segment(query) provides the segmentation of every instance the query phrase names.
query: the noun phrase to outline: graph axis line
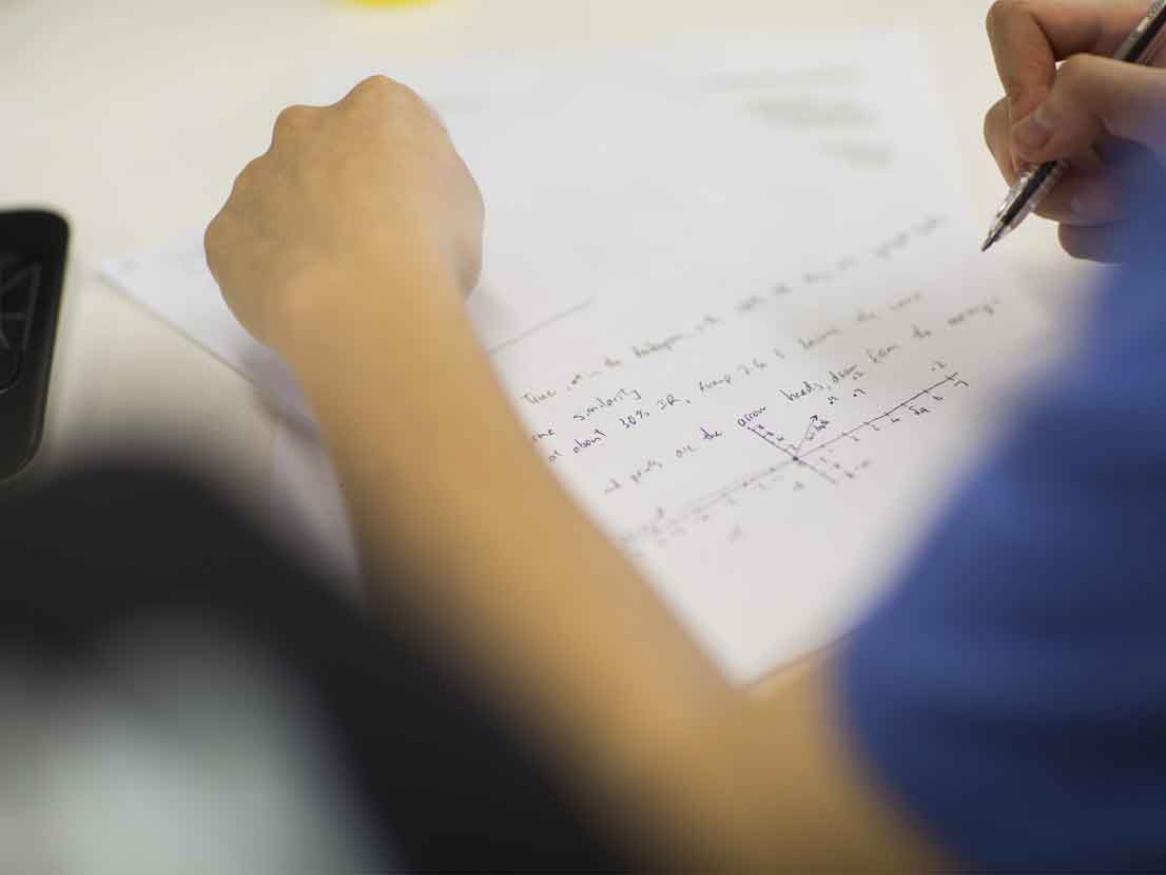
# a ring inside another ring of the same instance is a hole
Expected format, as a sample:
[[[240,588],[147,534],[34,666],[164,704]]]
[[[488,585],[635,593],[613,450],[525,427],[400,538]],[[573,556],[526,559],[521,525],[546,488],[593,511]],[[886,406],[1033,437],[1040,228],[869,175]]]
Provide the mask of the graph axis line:
[[[795,451],[771,439],[751,425],[747,430],[759,437],[769,445],[788,456],[792,462],[808,469],[832,485],[837,485],[837,481],[832,477],[807,461]]]
[[[907,407],[915,401],[942,386],[955,381],[959,378],[958,372],[954,372],[944,378],[880,414],[865,421],[847,430],[812,448],[802,455],[807,456],[812,455],[826,449],[839,441],[843,440]]]

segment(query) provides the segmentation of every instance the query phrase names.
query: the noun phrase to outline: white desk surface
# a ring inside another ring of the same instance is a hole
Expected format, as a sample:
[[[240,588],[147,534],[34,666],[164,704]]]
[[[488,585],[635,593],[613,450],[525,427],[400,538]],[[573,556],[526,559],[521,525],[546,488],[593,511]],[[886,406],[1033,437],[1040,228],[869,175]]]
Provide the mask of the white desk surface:
[[[392,76],[392,58],[442,58],[488,50],[562,45],[643,43],[667,35],[765,28],[774,32],[911,24],[925,33],[960,148],[971,205],[987,222],[1003,188],[981,138],[982,113],[999,94],[984,32],[985,0],[854,0],[842,4],[763,0],[438,0],[407,9],[361,7],[331,0],[0,0],[0,28],[6,47],[0,59],[0,209],[33,204],[55,206],[70,216],[73,232],[72,255],[42,468],[89,448],[157,440],[215,465],[246,492],[258,496],[268,479],[273,422],[242,379],[107,286],[96,276],[101,259],[162,242],[176,232],[205,224],[221,204],[238,169],[266,147],[275,113],[284,105],[304,99],[290,84],[304,55],[379,52]],[[1058,251],[1052,227],[1035,222],[994,254],[1058,288],[1078,272]],[[1056,291],[1045,300],[1057,307]]]

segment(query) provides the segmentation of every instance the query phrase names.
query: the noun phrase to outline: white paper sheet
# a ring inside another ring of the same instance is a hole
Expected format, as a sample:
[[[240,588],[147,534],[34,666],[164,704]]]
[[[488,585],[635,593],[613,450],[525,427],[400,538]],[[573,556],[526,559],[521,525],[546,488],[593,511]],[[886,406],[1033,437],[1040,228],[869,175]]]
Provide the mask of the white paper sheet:
[[[192,231],[179,236],[157,249],[112,260],[103,265],[102,275],[124,292],[160,316],[217,357],[255,382],[281,411],[303,424],[310,423],[310,415],[292,371],[277,354],[255,341],[232,315],[206,265],[201,231]]]
[[[816,43],[769,38],[577,57],[498,59],[406,74],[443,114],[486,195],[489,219],[486,278],[470,305],[476,323],[537,451],[602,527],[637,561],[663,597],[733,678],[745,680],[838,636],[894,570],[1022,367],[1038,328],[1015,283],[977,252],[978,230],[963,216],[938,109],[925,84],[926,62],[911,36],[868,34]],[[110,275],[156,309],[174,311],[175,287],[193,299],[171,318],[273,393],[285,393],[288,381],[201,299],[211,294],[170,278],[184,258],[172,252],[110,267]],[[304,442],[283,441],[276,462],[277,483],[318,483],[326,470]],[[319,76],[316,95],[335,98],[372,65]],[[349,540],[331,503],[316,519],[341,556]],[[315,487],[296,493],[314,502]]]

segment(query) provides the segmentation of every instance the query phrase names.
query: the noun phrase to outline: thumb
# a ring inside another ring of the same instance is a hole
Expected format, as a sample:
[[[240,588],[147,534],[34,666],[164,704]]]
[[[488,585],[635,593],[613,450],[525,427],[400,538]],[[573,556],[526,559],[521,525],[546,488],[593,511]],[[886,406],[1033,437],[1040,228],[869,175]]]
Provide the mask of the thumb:
[[[1014,126],[1011,133],[1013,149],[1024,160],[1037,163],[1075,156],[1089,149],[1103,133],[1143,145],[1166,160],[1166,71],[1091,55],[1069,57],[1060,67],[1049,95],[1035,111]]]

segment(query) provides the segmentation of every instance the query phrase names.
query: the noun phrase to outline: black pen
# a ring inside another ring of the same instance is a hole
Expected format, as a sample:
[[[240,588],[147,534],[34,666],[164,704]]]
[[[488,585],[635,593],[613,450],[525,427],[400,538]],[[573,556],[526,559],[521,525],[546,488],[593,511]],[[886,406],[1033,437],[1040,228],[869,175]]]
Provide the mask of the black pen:
[[[1009,191],[997,212],[981,251],[985,251],[996,242],[1017,227],[1038,205],[1057,183],[1067,168],[1067,161],[1061,160],[1044,163],[1020,175]],[[1166,0],[1154,0],[1146,14],[1114,54],[1113,59],[1131,63],[1150,63],[1158,46],[1158,38],[1166,32]]]

